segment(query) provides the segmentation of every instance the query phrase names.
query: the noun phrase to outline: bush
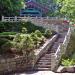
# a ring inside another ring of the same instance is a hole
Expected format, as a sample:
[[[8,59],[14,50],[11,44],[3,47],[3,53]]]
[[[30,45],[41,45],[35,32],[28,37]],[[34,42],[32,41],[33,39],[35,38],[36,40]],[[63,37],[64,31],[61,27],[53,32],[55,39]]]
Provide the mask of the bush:
[[[38,47],[40,42],[40,38],[34,33],[31,33],[31,37],[33,40],[36,47],[37,49]]]
[[[43,36],[41,32],[38,30],[37,31],[36,29],[35,34],[40,38]]]
[[[27,33],[27,30],[24,26],[22,29],[22,33],[25,33],[23,34]]]
[[[34,58],[34,42],[32,38],[30,37],[32,36],[27,35],[26,37],[22,39],[21,44],[22,49],[21,47],[21,49],[23,53],[23,54],[26,58],[27,59],[26,62],[28,62]]]
[[[72,59],[62,59],[62,65],[66,66],[70,66],[75,65],[75,61]]]
[[[34,47],[34,43],[33,39],[29,36],[27,35],[24,39],[23,37],[21,44],[22,42],[22,46],[25,51],[31,51]]]
[[[44,35],[46,36],[44,37],[50,38],[52,34],[52,31],[50,29],[46,29]]]
[[[31,23],[32,22],[28,22],[23,25],[27,28],[29,34],[30,33],[35,32],[36,29],[37,31],[37,29],[42,32],[46,31],[45,30],[43,27],[39,26],[37,26]]]
[[[17,34],[16,34],[13,40],[15,42],[20,42],[21,40],[21,34],[19,33]]]

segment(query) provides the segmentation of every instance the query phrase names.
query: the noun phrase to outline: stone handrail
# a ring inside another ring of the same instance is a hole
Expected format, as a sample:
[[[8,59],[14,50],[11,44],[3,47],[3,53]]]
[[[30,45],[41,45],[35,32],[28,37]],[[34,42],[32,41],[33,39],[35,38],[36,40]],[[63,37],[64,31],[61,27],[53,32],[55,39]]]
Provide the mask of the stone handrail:
[[[67,36],[66,34],[63,42],[63,43],[59,45],[57,51],[56,49],[56,53],[53,53],[51,56],[51,70],[54,70],[55,67],[57,67],[61,58],[61,57],[65,52],[70,39],[71,33],[71,29],[69,27],[67,34]]]

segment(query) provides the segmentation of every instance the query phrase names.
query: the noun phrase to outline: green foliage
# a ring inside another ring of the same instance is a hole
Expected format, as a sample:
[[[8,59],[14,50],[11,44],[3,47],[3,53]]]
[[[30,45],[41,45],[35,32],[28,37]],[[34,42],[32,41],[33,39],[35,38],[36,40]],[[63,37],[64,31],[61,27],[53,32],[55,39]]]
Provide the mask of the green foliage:
[[[72,59],[62,59],[62,65],[66,66],[70,66],[75,65],[75,61]]]
[[[34,45],[35,47],[34,42],[30,35],[26,35],[28,36],[25,36],[25,38],[23,38],[20,44],[21,44],[21,49],[23,53],[23,54],[27,60],[25,61],[28,62],[34,58]]]
[[[30,33],[35,32],[35,30],[40,30],[38,31],[44,32],[45,30],[43,27],[39,26],[37,26],[33,24],[30,22],[25,22],[27,23],[22,23],[21,25],[26,28],[27,28],[29,34]]]
[[[15,53],[20,53],[18,52],[23,53],[24,57],[25,55],[28,60],[30,57],[28,58],[29,55],[32,51],[34,53],[34,43],[31,37],[29,36],[31,35],[20,34],[16,35],[16,36],[13,41],[12,44],[14,45],[12,46],[13,48],[12,52],[15,48]],[[33,54],[33,55],[34,55],[35,54]]]
[[[17,34],[16,34],[13,40],[13,41],[18,42],[22,41],[21,40],[21,36],[20,35],[22,34],[19,33]]]
[[[17,33],[15,32],[4,32],[0,33],[0,35],[15,35]]]
[[[75,6],[74,2],[75,4],[75,0],[57,0],[57,4],[59,4],[59,8],[61,8],[59,10],[61,14],[65,15],[67,17],[74,19],[75,17],[75,13],[74,15],[75,11]]]
[[[36,29],[35,34],[40,38],[43,36],[41,32],[38,30],[37,31]]]
[[[36,47],[36,49],[39,45],[40,41],[40,38],[36,35],[38,34],[32,33],[31,32],[31,37],[33,40]]]
[[[25,28],[27,29],[27,33],[31,33],[36,31],[34,30],[40,30],[38,31],[44,32],[45,30],[43,27],[37,26],[33,24],[30,22],[16,22],[12,23],[6,22],[0,22],[0,32],[11,32],[9,31],[16,32],[22,32],[22,29]]]
[[[2,15],[7,16],[12,16],[19,15],[19,13],[20,9],[24,7],[24,0],[0,0],[0,18]]]
[[[11,47],[12,47],[12,43],[9,41],[5,43],[1,46],[1,50],[0,53],[8,53],[6,52],[10,51]]]
[[[50,38],[52,34],[52,31],[50,29],[46,29],[44,35],[46,36],[44,37]]]
[[[0,49],[2,45],[9,41],[9,40],[4,38],[0,38]]]
[[[27,33],[27,30],[24,26],[22,29],[22,33]]]
[[[22,40],[21,44],[22,42],[22,46],[23,50],[22,48],[23,52],[25,51],[29,51],[30,52],[33,48],[34,50],[34,44],[33,39],[29,36],[28,35],[23,39]]]

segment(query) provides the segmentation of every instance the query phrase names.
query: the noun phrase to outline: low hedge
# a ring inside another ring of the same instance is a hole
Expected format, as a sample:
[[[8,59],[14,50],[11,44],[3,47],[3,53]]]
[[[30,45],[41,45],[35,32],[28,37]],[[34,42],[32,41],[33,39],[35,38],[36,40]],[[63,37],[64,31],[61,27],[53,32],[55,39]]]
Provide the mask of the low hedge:
[[[17,33],[15,32],[2,32],[1,34],[0,32],[0,36],[3,35],[15,35]]]

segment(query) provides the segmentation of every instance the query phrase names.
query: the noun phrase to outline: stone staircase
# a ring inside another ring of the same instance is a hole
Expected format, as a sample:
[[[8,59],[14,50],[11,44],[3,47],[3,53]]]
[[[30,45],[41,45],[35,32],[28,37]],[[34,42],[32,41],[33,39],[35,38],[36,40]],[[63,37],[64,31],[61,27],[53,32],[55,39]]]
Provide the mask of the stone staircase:
[[[59,35],[58,37],[52,45],[47,52],[48,53],[43,54],[41,58],[39,59],[35,65],[34,70],[39,71],[47,71],[51,70],[51,54],[56,52],[57,49],[60,43],[62,43],[64,39],[64,35],[62,36],[63,35]]]
[[[46,53],[42,55],[42,56],[37,62],[34,68],[34,70],[39,71],[47,71],[51,70],[51,54],[57,52],[55,50],[57,49],[59,44],[58,41],[60,37],[58,35],[58,37],[49,49]]]

